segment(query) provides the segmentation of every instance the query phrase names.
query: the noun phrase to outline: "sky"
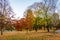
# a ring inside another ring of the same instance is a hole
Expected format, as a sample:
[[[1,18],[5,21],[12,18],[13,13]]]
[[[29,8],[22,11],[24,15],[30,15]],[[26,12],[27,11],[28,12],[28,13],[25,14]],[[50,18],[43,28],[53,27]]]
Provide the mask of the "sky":
[[[23,16],[24,11],[28,8],[27,7],[31,5],[35,2],[41,2],[41,0],[9,0],[11,6],[16,15],[16,16],[14,17],[19,18],[17,17],[22,18]]]
[[[11,6],[16,15],[15,14],[15,18],[19,18],[17,17],[22,18],[23,16],[24,11],[27,9],[28,5],[29,6],[36,2],[41,2],[43,0],[9,0]],[[59,0],[57,4],[57,11],[56,12],[60,12],[59,10],[60,8],[59,4],[60,6],[60,0]]]

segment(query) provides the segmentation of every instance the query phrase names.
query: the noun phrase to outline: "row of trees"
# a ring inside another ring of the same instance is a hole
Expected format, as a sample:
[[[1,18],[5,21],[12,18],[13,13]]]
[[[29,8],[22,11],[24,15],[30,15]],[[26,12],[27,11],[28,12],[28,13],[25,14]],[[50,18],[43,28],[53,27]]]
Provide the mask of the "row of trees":
[[[37,31],[39,29],[43,29],[43,27],[45,31],[46,29],[49,33],[49,30],[52,28],[54,30],[58,29],[60,25],[59,26],[60,22],[58,13],[55,13],[56,5],[55,1],[56,2],[58,1],[56,0],[43,0],[42,5],[39,6],[35,8],[32,7],[32,8],[27,7],[29,8],[24,12],[24,18],[22,18],[19,20],[12,20],[13,15],[14,17],[14,11],[13,13],[12,9],[7,0],[2,0],[4,1],[0,0],[1,1],[0,6],[1,6],[0,9],[1,9],[0,12],[0,24],[1,34],[2,36],[3,32],[4,29],[9,30],[10,28],[10,30],[14,29],[20,31],[18,30],[26,29],[28,33],[28,30],[36,30]],[[38,5],[38,4],[37,3],[37,5]]]
[[[41,5],[38,7],[30,9],[32,8],[28,8],[26,12],[24,14],[25,20],[25,24],[24,28],[25,26],[28,30],[30,27],[36,30],[37,32],[37,29],[42,27],[43,26],[45,31],[46,28],[49,33],[50,28],[53,28],[55,30],[57,26],[59,23],[58,24],[59,17],[58,13],[55,13],[56,7],[56,3],[55,2],[59,1],[57,0],[43,0],[42,4],[44,5]],[[21,23],[21,22],[20,21],[20,23]],[[21,27],[22,27],[22,26],[21,25]]]
[[[30,10],[29,8],[25,13],[24,18],[22,18],[19,20],[17,20],[15,24],[16,26],[15,27],[17,31],[18,29],[18,31],[23,29],[32,30],[36,30],[37,31],[39,29],[43,29],[43,27],[45,31],[47,28],[48,33],[50,29],[56,30],[55,29],[57,28],[58,30],[59,24],[59,20],[60,22],[58,13],[50,14],[52,15],[48,14],[47,16],[49,17],[45,18],[44,14],[40,11],[39,10],[32,12],[31,8]]]

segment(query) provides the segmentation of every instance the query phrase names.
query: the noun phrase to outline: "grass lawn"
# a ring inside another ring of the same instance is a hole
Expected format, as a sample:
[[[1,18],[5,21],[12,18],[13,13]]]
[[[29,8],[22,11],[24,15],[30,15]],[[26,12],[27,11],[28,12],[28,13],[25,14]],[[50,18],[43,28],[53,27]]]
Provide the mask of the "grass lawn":
[[[33,32],[28,32],[28,33],[27,35],[26,31],[11,31],[13,32],[8,31],[6,33],[5,31],[3,35],[0,35],[0,40],[60,40],[60,33],[45,33],[41,32],[37,31],[39,32],[31,31]]]

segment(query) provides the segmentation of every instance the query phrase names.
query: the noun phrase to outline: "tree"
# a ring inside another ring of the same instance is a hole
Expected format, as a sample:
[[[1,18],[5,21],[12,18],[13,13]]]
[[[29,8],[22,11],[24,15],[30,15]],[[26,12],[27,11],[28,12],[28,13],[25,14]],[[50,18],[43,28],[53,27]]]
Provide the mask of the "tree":
[[[26,21],[25,18],[21,18],[19,21],[19,26],[20,30],[25,29],[26,25]]]
[[[3,35],[3,32],[2,31],[5,26],[4,24],[7,24],[5,22],[7,18],[11,18],[13,16],[14,12],[13,12],[11,7],[10,6],[8,1],[6,0],[0,0],[0,20],[1,22],[0,23],[1,27],[0,25],[1,29],[1,35]],[[3,16],[3,20],[2,18]]]
[[[8,30],[12,31],[14,28],[14,26],[11,18],[9,18],[5,21],[6,25],[5,23],[5,28],[3,29],[10,31]]]
[[[5,16],[1,15],[0,16],[0,23],[1,35],[3,35],[3,30],[2,30],[4,27]]]
[[[33,13],[31,9],[27,9],[26,13],[25,14],[25,22],[26,20],[25,24],[26,22],[26,28],[28,33],[28,30],[31,30],[32,29],[33,21]]]
[[[54,31],[56,30],[57,26],[59,23],[58,24],[59,18],[59,17],[58,13],[54,13],[53,15],[53,19]]]
[[[58,25],[56,29],[60,29],[60,18],[58,21]]]
[[[54,3],[58,1],[56,0],[43,0],[44,5],[42,6],[43,12],[45,17],[44,18],[46,22],[46,26],[48,33],[49,31],[49,24],[48,26],[49,22],[48,24],[49,19],[48,14],[52,12],[53,14],[55,11],[56,7],[56,3]]]
[[[35,15],[35,19],[34,28],[37,32],[37,30],[40,24],[39,23],[41,17],[40,17],[42,13],[43,12],[39,10],[35,10],[34,15]]]
[[[52,18],[53,17],[52,15],[53,15],[53,13],[55,13],[55,10],[56,10],[56,5],[58,0],[42,0],[42,2],[41,3],[38,3],[37,2],[30,6],[29,7],[34,12],[34,15],[36,17],[36,20],[35,20],[35,26],[39,22],[38,20],[40,18],[41,14],[39,13],[41,11],[42,12],[42,17],[41,17],[43,19],[44,22],[43,23],[41,23],[38,25],[43,24],[44,25],[44,29],[46,28],[49,33],[50,26],[52,25],[52,20],[54,19]],[[42,22],[41,19],[40,20]],[[37,11],[37,12],[36,12]],[[36,13],[36,14],[35,13]],[[39,16],[39,17],[38,17]],[[51,18],[52,18],[52,19]],[[38,21],[38,22],[37,21]]]

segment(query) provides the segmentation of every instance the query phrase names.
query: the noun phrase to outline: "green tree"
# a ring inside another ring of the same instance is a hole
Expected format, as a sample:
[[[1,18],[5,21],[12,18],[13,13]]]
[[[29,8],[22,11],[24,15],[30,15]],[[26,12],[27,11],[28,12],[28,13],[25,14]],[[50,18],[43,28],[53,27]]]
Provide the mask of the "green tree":
[[[37,32],[37,28],[38,29],[40,24],[39,23],[41,17],[40,17],[42,13],[43,12],[39,10],[35,10],[34,12],[35,18],[34,28]]]
[[[59,17],[58,13],[54,13],[53,15],[53,19],[54,31],[55,31],[59,23],[58,20],[59,22]]]
[[[52,13],[50,12],[54,13],[56,8],[56,3],[54,3],[58,1],[56,0],[43,0],[44,5],[43,5],[41,9],[42,9],[44,14],[44,18],[46,22],[45,27],[46,27],[48,32],[49,32],[49,16],[50,14],[48,13]]]

